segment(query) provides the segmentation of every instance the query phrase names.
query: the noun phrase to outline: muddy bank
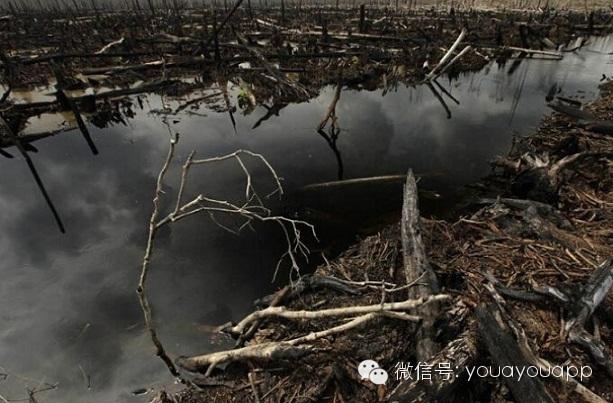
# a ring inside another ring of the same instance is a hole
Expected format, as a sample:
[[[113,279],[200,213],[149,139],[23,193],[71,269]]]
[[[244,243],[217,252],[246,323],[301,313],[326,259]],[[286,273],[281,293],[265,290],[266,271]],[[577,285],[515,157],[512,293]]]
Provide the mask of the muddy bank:
[[[611,138],[610,122],[613,117],[613,84],[603,84],[601,98],[580,110],[576,105],[558,106],[559,111],[546,118],[536,133],[517,139],[510,154],[493,162],[496,172],[474,186],[461,217],[455,223],[422,217],[416,225],[406,213],[402,222],[360,242],[294,285],[260,301],[260,308],[274,305],[286,307],[288,311],[319,311],[342,307],[382,306],[396,314],[368,319],[363,325],[311,339],[299,350],[278,350],[276,355],[247,359],[225,358],[211,371],[209,356],[177,359],[187,379],[198,386],[173,397],[183,402],[220,401],[417,401],[501,401],[539,398],[543,401],[609,401],[613,400],[611,310],[612,247]],[[303,337],[351,323],[337,318],[298,320],[274,316],[258,321],[255,334],[233,333],[248,346],[268,345]],[[591,376],[584,379],[546,377],[523,380],[468,376],[463,368],[503,365],[510,363],[520,366],[590,368]],[[423,316],[419,327],[389,304],[405,302],[408,292],[411,299],[423,292],[444,297],[435,312],[425,308],[408,312]],[[421,231],[425,254],[436,280],[420,275],[414,285],[406,287],[412,259],[420,251],[408,237],[417,224]],[[432,368],[432,381],[403,379],[402,364],[422,361],[433,366],[450,363],[455,377],[447,379]],[[361,379],[356,367],[365,359],[373,359],[390,374],[385,387]],[[410,184],[405,195],[405,210],[411,206]],[[209,371],[209,376],[195,375],[195,371]],[[172,401],[162,393],[159,401]]]

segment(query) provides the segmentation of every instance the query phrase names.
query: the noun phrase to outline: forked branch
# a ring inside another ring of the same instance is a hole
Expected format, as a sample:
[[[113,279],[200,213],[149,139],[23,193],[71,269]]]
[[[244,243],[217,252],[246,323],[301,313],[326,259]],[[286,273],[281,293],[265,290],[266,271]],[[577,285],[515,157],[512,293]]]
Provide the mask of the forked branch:
[[[261,161],[271,173],[275,183],[275,193],[282,194],[283,190],[278,175],[263,156],[246,150],[241,150],[222,156],[205,159],[194,159],[195,152],[190,153],[182,168],[182,173],[178,193],[173,211],[165,217],[160,219],[160,202],[163,191],[163,182],[173,158],[178,136],[171,136],[169,150],[165,161],[158,175],[153,200],[153,209],[149,222],[149,229],[146,247],[141,267],[140,277],[137,292],[145,321],[145,325],[156,348],[156,353],[165,363],[172,375],[184,383],[189,382],[181,378],[179,371],[164,349],[155,329],[152,310],[147,298],[146,285],[157,230],[163,226],[201,212],[207,212],[215,223],[228,230],[233,231],[219,223],[215,217],[215,213],[220,213],[236,215],[245,219],[245,223],[239,227],[239,231],[255,220],[263,222],[275,222],[281,227],[288,245],[288,249],[280,260],[277,271],[284,256],[289,256],[292,264],[292,273],[299,273],[297,254],[307,257],[309,251],[306,245],[302,242],[300,228],[305,226],[312,234],[316,238],[314,227],[306,222],[293,220],[282,216],[274,216],[269,209],[265,207],[253,184],[251,175],[241,157],[245,155],[253,157]],[[191,166],[224,161],[235,158],[246,177],[245,201],[240,205],[224,200],[214,199],[204,195],[200,194],[191,201],[183,203],[183,199]]]

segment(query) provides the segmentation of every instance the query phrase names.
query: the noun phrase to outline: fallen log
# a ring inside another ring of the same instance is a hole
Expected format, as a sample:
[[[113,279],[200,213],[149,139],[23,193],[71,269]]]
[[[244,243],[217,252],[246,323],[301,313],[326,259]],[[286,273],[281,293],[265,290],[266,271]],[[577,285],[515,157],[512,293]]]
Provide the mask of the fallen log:
[[[593,121],[596,120],[594,115],[589,112],[583,110],[579,108],[568,105],[563,104],[558,102],[559,103],[549,103],[546,105],[557,112],[558,112],[577,119],[589,121]]]
[[[613,378],[613,360],[609,357],[606,347],[602,341],[597,339],[585,330],[585,324],[603,300],[613,285],[613,259],[609,259],[601,264],[592,274],[583,288],[575,313],[571,319],[567,321],[565,328],[569,341],[578,344],[587,349],[594,359],[599,364],[604,366],[609,376]]]
[[[528,357],[525,357],[517,342],[513,336],[509,327],[504,321],[494,305],[477,307],[476,312],[481,336],[482,336],[493,363],[499,368],[510,366],[517,368],[526,368],[530,364]],[[506,385],[512,393],[515,402],[520,403],[533,403],[537,402],[541,403],[554,402],[539,378],[527,376],[523,377],[513,372],[511,376],[502,377]]]
[[[560,367],[562,371],[562,376],[556,376],[552,378],[566,386],[570,386],[574,392],[581,396],[585,402],[592,403],[605,403],[606,401],[586,387],[574,379],[574,376],[570,376],[568,369],[564,369],[561,365],[554,366],[551,363],[535,354],[530,346],[525,332],[521,325],[512,319],[505,307],[506,302],[497,291],[498,290],[494,283],[484,285],[490,293],[496,303],[497,310],[496,314],[505,322],[512,331],[514,335],[522,355],[530,364],[538,367],[538,370],[547,373],[551,373],[553,367]]]
[[[432,376],[430,380],[422,379],[403,379],[390,394],[389,399],[389,403],[414,402],[448,402],[452,393],[463,381],[462,377],[451,375]],[[466,326],[466,330],[433,357],[429,357],[426,362],[434,368],[448,368],[452,371],[461,371],[468,366],[472,365],[478,355],[477,342],[477,328],[474,321]]]
[[[401,222],[401,238],[403,254],[404,273],[406,280],[406,284],[414,283],[417,279],[422,278],[421,283],[409,288],[407,292],[409,299],[428,298],[439,291],[438,281],[426,255],[421,233],[417,186],[412,170],[409,170],[404,188],[404,198]],[[416,334],[416,356],[420,361],[424,361],[433,356],[440,348],[434,340],[435,333],[434,323],[440,309],[435,303],[420,308],[419,313],[422,318],[422,323]]]

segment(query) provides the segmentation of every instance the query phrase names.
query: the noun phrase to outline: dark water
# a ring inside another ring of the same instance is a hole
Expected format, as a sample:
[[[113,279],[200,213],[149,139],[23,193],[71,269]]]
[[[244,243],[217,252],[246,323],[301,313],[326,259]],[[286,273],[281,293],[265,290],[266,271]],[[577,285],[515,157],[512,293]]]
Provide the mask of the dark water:
[[[171,381],[145,333],[135,292],[144,247],[154,181],[167,151],[168,133],[159,116],[140,110],[128,125],[91,130],[100,154],[94,158],[78,132],[66,133],[37,142],[38,154],[31,154],[68,230],[61,236],[22,159],[0,159],[0,280],[0,371],[9,375],[0,379],[0,394],[9,400],[27,397],[26,388],[40,387],[43,382],[58,384],[57,389],[37,395],[40,402],[125,402],[146,400],[131,395],[132,390],[163,385]],[[382,91],[343,91],[337,112],[341,132],[336,145],[341,157],[345,178],[405,173],[408,168],[427,174],[421,185],[442,194],[443,200],[489,171],[487,160],[508,150],[513,134],[528,134],[547,111],[544,97],[555,82],[566,95],[595,98],[599,77],[612,71],[607,52],[613,50],[613,42],[602,38],[577,54],[568,54],[563,61],[526,60],[509,75],[510,65],[494,66],[443,85],[461,104],[446,99],[451,111],[451,119],[427,87],[399,88],[382,96]],[[211,338],[205,327],[238,319],[251,308],[252,300],[272,291],[272,272],[284,245],[276,226],[261,226],[237,236],[224,232],[203,216],[187,220],[159,233],[152,265],[150,293],[163,341],[171,355],[202,353],[221,347],[222,340]],[[236,134],[227,114],[201,108],[198,115],[181,114],[171,130],[182,133],[166,188],[168,196],[177,190],[177,169],[192,148],[202,157],[218,155],[243,148],[264,154],[284,179],[288,197],[275,205],[282,211],[313,217],[328,245],[337,237],[351,237],[397,206],[400,185],[305,194],[296,192],[301,185],[338,179],[338,158],[325,140],[314,131],[335,92],[331,87],[311,102],[287,106],[256,129],[250,128],[267,111],[261,106],[247,116],[236,113]],[[236,200],[243,192],[244,178],[236,165],[230,162],[196,169],[190,191]],[[250,164],[256,181],[267,189],[266,171],[256,164]],[[158,109],[162,106],[159,97],[149,97],[144,108]]]

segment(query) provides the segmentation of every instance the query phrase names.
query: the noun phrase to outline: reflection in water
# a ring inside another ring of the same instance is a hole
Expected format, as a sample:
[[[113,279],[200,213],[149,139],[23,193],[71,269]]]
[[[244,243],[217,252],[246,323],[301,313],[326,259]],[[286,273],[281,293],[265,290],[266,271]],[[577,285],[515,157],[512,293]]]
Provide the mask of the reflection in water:
[[[18,137],[14,134],[12,129],[6,121],[0,115],[0,127],[4,128],[3,132],[10,140],[22,156],[26,163],[31,173],[53,216],[59,228],[60,232],[65,233],[65,229],[61,219],[53,203],[35,166],[32,160],[29,156],[27,147],[28,145],[32,151],[38,151],[31,145],[27,144],[24,146]],[[12,158],[10,154],[7,157]]]
[[[335,157],[338,165],[337,176],[339,180],[342,180],[344,172],[343,165],[342,157],[340,152],[336,144],[341,130],[334,126],[328,127],[328,133],[323,129],[317,130],[317,133],[324,138],[325,141],[327,142]]]
[[[280,111],[288,105],[287,103],[274,103],[269,107],[264,104],[260,105],[266,109],[266,113],[259,119],[255,123],[252,127],[252,129],[258,128],[261,124],[265,122],[274,116],[279,116]]]
[[[446,113],[447,117],[447,119],[451,119],[452,116],[451,111],[448,106],[444,99],[434,87],[431,82],[428,82],[425,84],[439,102],[444,109]],[[441,86],[440,85],[439,83],[440,88],[443,89],[445,88]]]
[[[142,256],[154,182],[167,150],[168,133],[157,117],[147,111],[165,107],[160,98],[148,97],[126,127],[89,128],[100,153],[95,159],[80,137],[69,133],[37,140],[37,164],[51,198],[60,206],[67,235],[58,236],[55,222],[38,197],[27,166],[18,159],[0,158],[0,224],[4,231],[0,241],[0,371],[10,375],[0,382],[0,392],[7,400],[27,397],[25,388],[41,381],[59,385],[57,389],[37,397],[44,402],[144,402],[148,396],[133,396],[132,391],[170,382],[143,328],[135,290]],[[400,85],[395,91],[344,91],[336,109],[342,134],[334,139],[335,154],[330,153],[331,142],[314,132],[331,101],[335,88],[325,89],[318,98],[305,103],[267,108],[259,107],[250,115],[235,114],[236,136],[225,112],[207,111],[206,117],[182,113],[173,120],[172,131],[182,133],[175,164],[171,168],[165,191],[176,194],[180,164],[194,148],[202,158],[228,153],[242,147],[264,155],[284,179],[288,198],[274,208],[320,213],[314,219],[326,238],[346,237],[364,225],[381,222],[380,215],[399,206],[401,181],[357,191],[325,192],[319,197],[297,197],[295,190],[307,184],[337,180],[341,155],[344,179],[405,173],[409,167],[418,172],[443,172],[423,179],[422,186],[447,196],[486,173],[489,159],[508,150],[513,133],[530,133],[546,111],[545,98],[555,82],[565,95],[592,98],[597,94],[597,81],[608,68],[609,55],[582,50],[580,55],[568,54],[563,61],[523,60],[511,76],[508,67],[493,64],[481,72],[464,76],[453,82],[439,82],[446,91],[462,103],[446,102],[453,116],[449,120],[438,99],[428,87],[406,88]],[[156,310],[158,329],[167,349],[172,355],[202,353],[233,344],[223,339],[210,339],[209,327],[237,319],[251,308],[252,301],[273,290],[270,280],[284,243],[276,228],[258,225],[255,232],[235,236],[215,227],[205,218],[194,217],[160,231],[150,279],[150,301]],[[205,188],[214,197],[230,199],[244,194],[242,173],[232,164],[224,164],[195,174],[192,190]],[[613,48],[607,39],[595,41],[590,49],[606,53]],[[255,181],[262,180],[267,173],[254,165],[249,167]],[[252,129],[261,117],[269,114],[274,117]],[[166,214],[173,207],[168,199],[161,206]]]

